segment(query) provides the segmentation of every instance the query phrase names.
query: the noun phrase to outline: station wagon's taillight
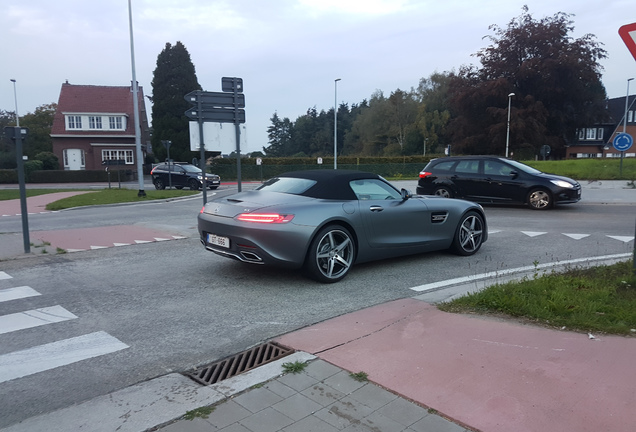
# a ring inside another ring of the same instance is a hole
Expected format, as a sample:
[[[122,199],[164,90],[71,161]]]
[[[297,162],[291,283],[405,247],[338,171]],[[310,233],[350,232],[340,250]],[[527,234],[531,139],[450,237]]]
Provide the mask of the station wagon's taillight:
[[[237,220],[246,222],[267,223],[274,224],[283,223],[287,223],[293,219],[294,215],[284,215],[273,213],[243,213],[236,216]]]
[[[419,177],[422,178],[424,178],[429,176],[433,174],[430,172],[422,171],[419,173]]]

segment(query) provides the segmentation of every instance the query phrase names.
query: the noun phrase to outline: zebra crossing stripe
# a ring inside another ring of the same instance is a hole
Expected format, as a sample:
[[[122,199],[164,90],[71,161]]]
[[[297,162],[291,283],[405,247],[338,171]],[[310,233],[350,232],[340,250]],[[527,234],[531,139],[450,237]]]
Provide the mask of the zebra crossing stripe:
[[[17,299],[32,297],[41,295],[40,293],[28,286],[21,286],[19,287],[9,288],[0,290],[0,303]]]
[[[31,348],[6,354],[0,356],[0,383],[52,369],[129,348],[127,345],[105,332],[100,331]]]
[[[65,321],[79,318],[61,306],[56,306],[48,307],[0,316],[0,334],[3,334],[24,329]]]

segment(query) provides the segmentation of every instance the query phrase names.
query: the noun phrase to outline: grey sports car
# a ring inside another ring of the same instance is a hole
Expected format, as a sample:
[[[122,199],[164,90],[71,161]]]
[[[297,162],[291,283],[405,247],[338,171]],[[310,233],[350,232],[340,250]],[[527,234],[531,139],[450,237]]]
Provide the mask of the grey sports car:
[[[467,256],[476,253],[487,239],[487,227],[485,215],[480,205],[468,201],[430,196],[414,196],[404,189],[400,191],[377,174],[355,171],[322,169],[285,173],[269,180],[255,190],[242,192],[212,200],[203,207],[198,217],[198,229],[202,243],[208,251],[247,263],[271,265],[290,268],[303,268],[308,276],[324,283],[337,282],[346,276],[353,264],[403,255],[449,249],[457,254]]]

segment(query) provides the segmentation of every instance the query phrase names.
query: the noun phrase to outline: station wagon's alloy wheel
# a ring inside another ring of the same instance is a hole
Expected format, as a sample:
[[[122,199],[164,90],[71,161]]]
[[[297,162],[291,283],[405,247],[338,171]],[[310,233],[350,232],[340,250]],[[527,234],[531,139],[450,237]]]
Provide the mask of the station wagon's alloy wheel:
[[[453,194],[451,190],[447,187],[440,187],[435,190],[434,194],[441,197],[446,198],[452,198],[453,196]]]
[[[547,191],[543,189],[534,189],[530,191],[528,197],[527,202],[531,209],[538,210],[543,210],[551,208],[553,203],[551,194]]]
[[[471,211],[462,216],[461,222],[457,228],[451,248],[457,255],[467,256],[475,254],[480,248],[483,242],[484,226],[484,221],[481,215],[475,212]]]
[[[331,283],[336,282],[345,277],[353,263],[355,255],[355,245],[352,237],[348,230],[341,226],[335,225],[324,227],[316,236],[310,246],[306,264],[306,272],[313,278],[324,283]]]
[[[188,183],[190,190],[197,190],[199,189],[199,185],[198,181],[194,179],[190,179]]]
[[[154,183],[156,190],[163,190],[165,189],[165,185],[163,181],[159,178],[155,180]]]

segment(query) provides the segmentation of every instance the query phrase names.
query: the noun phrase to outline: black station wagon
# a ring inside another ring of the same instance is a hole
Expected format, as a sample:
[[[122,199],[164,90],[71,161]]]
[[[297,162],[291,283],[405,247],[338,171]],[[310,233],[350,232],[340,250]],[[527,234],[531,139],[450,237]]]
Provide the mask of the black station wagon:
[[[540,210],[552,208],[555,204],[576,203],[581,199],[581,185],[575,180],[565,177],[544,173],[520,162],[505,158],[493,156],[461,156],[432,159],[420,173],[416,192],[420,195],[435,195],[452,198],[460,198],[484,204],[526,204],[532,209]]]
[[[152,179],[156,189],[162,190],[169,186],[172,186],[178,189],[188,188],[192,190],[197,190],[201,188],[203,180],[201,169],[189,163],[174,162],[172,163],[162,163],[155,166],[151,171]],[[206,174],[206,184],[209,189],[217,189],[220,184],[220,176],[213,174]]]

